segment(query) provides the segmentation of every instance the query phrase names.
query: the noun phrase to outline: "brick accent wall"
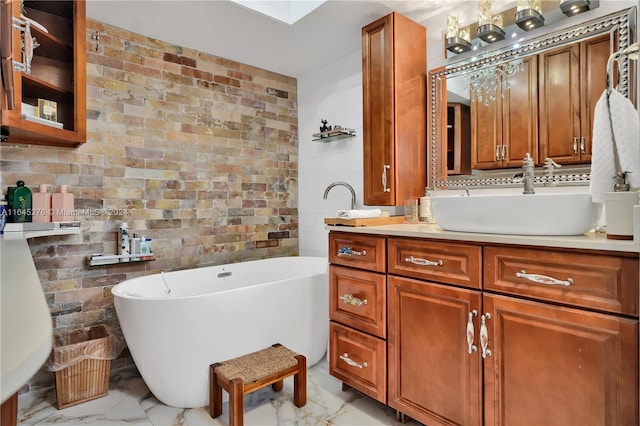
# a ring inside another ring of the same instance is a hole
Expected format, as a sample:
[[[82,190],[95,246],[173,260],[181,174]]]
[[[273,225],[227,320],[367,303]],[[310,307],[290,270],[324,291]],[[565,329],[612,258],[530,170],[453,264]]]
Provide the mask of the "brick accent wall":
[[[31,239],[30,246],[50,309],[55,331],[102,323],[119,328],[110,290],[117,283],[136,276],[209,264],[221,264],[263,258],[298,254],[297,177],[298,132],[296,79],[161,41],[89,20],[87,51],[88,141],[76,150],[4,143],[0,148],[2,194],[20,178],[35,192],[40,183],[70,185],[82,230],[80,235]],[[93,267],[87,266],[86,257],[95,253],[116,254],[117,227],[125,220],[133,232],[151,237],[156,261]],[[30,383],[32,388],[52,385],[52,373],[41,371]],[[97,29],[101,35],[98,49],[90,37]]]

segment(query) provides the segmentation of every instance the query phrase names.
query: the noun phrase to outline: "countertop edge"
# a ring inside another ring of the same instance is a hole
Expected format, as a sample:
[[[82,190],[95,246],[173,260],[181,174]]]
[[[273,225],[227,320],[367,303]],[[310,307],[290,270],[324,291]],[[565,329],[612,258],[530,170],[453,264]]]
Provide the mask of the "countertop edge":
[[[421,223],[422,224],[398,224],[358,227],[335,226],[327,225],[326,230],[333,231],[381,235],[407,237],[412,237],[467,242],[522,245],[545,247],[595,250],[632,253],[640,253],[640,244],[632,241],[606,239],[606,235],[593,232],[575,236],[539,236],[517,235],[489,234],[446,231],[437,225]]]
[[[42,366],[51,352],[53,327],[50,313],[28,243],[24,234],[22,238],[0,237],[0,275],[1,279],[0,290],[0,379],[0,401],[4,402],[24,385]]]

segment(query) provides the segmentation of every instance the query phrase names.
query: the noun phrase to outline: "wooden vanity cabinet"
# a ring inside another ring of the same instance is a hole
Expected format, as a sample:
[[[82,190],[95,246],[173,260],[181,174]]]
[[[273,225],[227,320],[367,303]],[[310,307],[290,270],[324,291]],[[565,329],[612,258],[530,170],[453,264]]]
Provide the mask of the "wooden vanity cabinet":
[[[528,152],[539,165],[538,152],[538,71],[537,58],[533,56],[524,59],[522,65],[523,69],[511,77],[509,85],[503,94],[501,87],[498,87],[496,98],[485,100],[486,95],[481,102],[476,96],[471,98],[471,128],[473,129],[471,139],[471,167],[475,169],[490,169],[516,167],[521,167],[523,159]]]
[[[11,77],[3,78],[5,83],[0,94],[1,104],[1,121],[2,139],[14,143],[22,143],[66,147],[76,147],[86,141],[86,25],[85,0],[67,1],[26,1],[10,1],[13,17],[21,18],[21,2],[27,17],[37,22],[46,28],[46,32],[35,25],[31,25],[31,34],[39,45],[34,49],[30,73],[15,71],[3,65],[3,72],[10,71]],[[39,98],[56,102],[57,110],[56,122],[63,123],[61,128],[25,119],[22,112],[22,103],[37,107]],[[21,46],[21,33],[13,30],[12,58],[17,61],[22,61]]]
[[[607,61],[611,53],[617,49],[608,32],[580,42],[556,48],[539,54],[540,72],[540,158],[550,157],[560,164],[570,164],[587,163],[591,162],[593,120],[595,105],[606,88],[607,74]]]
[[[394,12],[362,28],[363,81],[363,111],[364,205],[401,205],[405,199],[423,196],[426,183],[426,44],[426,28],[397,13]]]
[[[386,240],[387,328],[387,404],[422,423],[432,425],[531,425],[605,424],[638,425],[639,378],[639,261],[637,253],[504,245],[390,236],[362,235],[368,239]],[[366,333],[333,320],[336,313],[332,306],[332,329],[340,327],[347,331],[331,333],[332,358],[342,353],[372,352],[380,343],[371,330]],[[354,234],[331,231],[330,241],[347,240]],[[357,388],[358,382],[334,370],[330,373]],[[334,349],[338,340],[346,340],[347,349]],[[331,278],[332,288],[338,280]],[[383,362],[376,357],[375,366]]]
[[[343,381],[343,388],[351,387],[383,403],[387,402],[387,359],[386,336],[387,319],[386,256],[386,241],[384,237],[366,235],[351,233],[333,233],[329,233],[329,269],[330,307],[329,368],[330,374]]]

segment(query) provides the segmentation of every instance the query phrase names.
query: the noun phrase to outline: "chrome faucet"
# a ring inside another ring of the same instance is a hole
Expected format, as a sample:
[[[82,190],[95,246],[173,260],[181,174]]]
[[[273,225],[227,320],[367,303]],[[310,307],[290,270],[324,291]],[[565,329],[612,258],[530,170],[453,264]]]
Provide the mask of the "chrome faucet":
[[[544,185],[547,186],[554,186],[559,183],[554,179],[554,169],[562,167],[561,165],[556,163],[553,159],[547,157],[543,167],[545,171],[545,175],[546,179]]]
[[[347,183],[342,181],[337,181],[339,182],[334,182],[329,185],[325,190],[323,198],[326,200],[331,189],[336,186],[344,186],[348,188],[351,193],[351,209],[354,210],[356,205],[356,196],[355,192],[353,188],[350,184]]]
[[[535,194],[533,183],[535,175],[534,170],[534,162],[532,158],[528,152],[523,160],[523,179],[524,187],[523,194]]]

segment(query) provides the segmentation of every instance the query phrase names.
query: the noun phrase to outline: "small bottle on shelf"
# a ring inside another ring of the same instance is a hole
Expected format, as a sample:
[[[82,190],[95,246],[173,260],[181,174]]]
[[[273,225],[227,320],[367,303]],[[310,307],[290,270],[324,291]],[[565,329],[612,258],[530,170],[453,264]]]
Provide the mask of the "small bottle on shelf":
[[[16,187],[9,188],[7,197],[9,216],[9,222],[17,223],[32,222],[32,217],[31,213],[32,209],[32,191],[25,185],[24,181],[20,180],[16,182]]]
[[[32,193],[32,221],[40,223],[52,221],[52,197],[48,190],[49,185],[45,184],[39,184],[39,192]]]
[[[130,230],[127,222],[122,222],[118,230],[118,255],[129,255],[131,252]],[[131,258],[125,257],[120,259],[120,262],[129,262]]]
[[[65,222],[74,220],[74,195],[68,191],[68,185],[60,185],[59,192],[53,193],[51,199],[52,213],[51,218],[52,222]]]

